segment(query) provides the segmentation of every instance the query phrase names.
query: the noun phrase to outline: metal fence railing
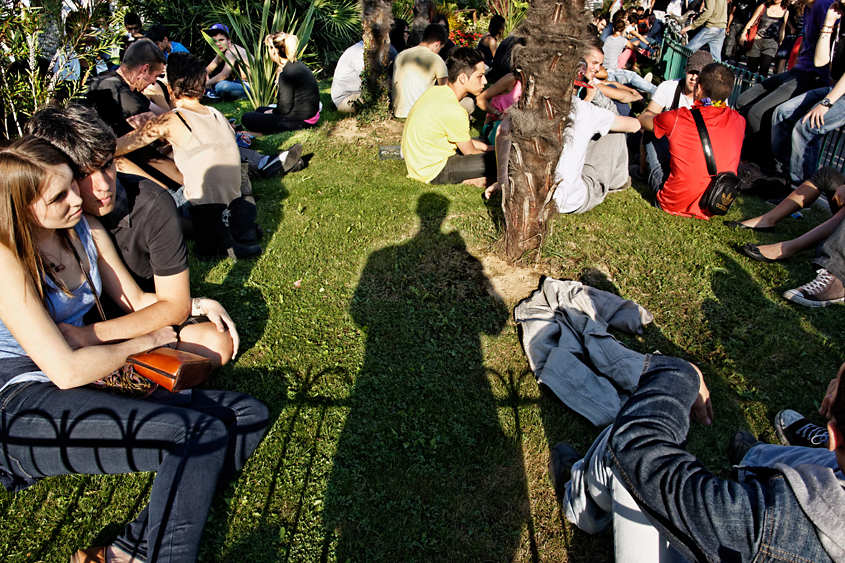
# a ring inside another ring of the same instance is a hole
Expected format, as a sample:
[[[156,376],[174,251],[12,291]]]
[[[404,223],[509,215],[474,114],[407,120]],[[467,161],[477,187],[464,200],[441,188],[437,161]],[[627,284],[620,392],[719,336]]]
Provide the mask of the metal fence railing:
[[[662,55],[662,60],[665,64],[664,79],[668,80],[683,79],[687,60],[692,55],[691,51],[679,42],[673,39],[666,34],[661,51]],[[728,101],[729,106],[734,107],[739,96],[754,85],[762,81],[763,77],[758,74],[730,65],[724,64],[734,72],[734,87]]]

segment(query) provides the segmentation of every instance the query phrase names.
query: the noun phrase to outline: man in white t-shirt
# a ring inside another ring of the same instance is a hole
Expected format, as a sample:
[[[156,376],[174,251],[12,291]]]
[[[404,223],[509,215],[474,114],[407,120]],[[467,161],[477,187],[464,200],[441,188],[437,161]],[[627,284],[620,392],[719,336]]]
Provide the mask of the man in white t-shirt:
[[[394,76],[394,117],[406,119],[412,107],[419,97],[432,86],[446,84],[448,74],[445,62],[438,54],[449,38],[445,27],[435,24],[425,27],[420,45],[403,51],[396,57]]]
[[[338,61],[333,77],[331,89],[331,98],[336,108],[343,113],[355,113],[357,108],[353,103],[361,97],[361,75],[364,69],[364,44],[363,40],[346,49]],[[395,60],[397,53],[395,49],[391,44],[387,58],[391,61]]]
[[[698,50],[688,60],[683,81],[679,80],[664,81],[658,87],[646,108],[639,117],[643,127],[643,136],[640,152],[640,160],[638,168],[632,171],[632,175],[643,182],[647,180],[648,171],[649,153],[657,160],[658,155],[668,158],[669,151],[668,142],[665,138],[660,140],[655,140],[653,133],[653,121],[654,117],[664,111],[668,111],[680,108],[691,108],[694,100],[694,88],[699,74],[704,67],[713,62],[712,56],[708,51]]]
[[[574,96],[570,115],[572,122],[567,131],[567,137],[555,171],[555,186],[554,199],[559,213],[584,213],[603,201],[608,193],[629,187],[628,158],[625,136],[612,133],[632,133],[640,131],[640,123],[636,119],[617,115],[590,102],[596,90],[590,87],[585,101]],[[595,135],[601,136],[596,140],[592,140]]]

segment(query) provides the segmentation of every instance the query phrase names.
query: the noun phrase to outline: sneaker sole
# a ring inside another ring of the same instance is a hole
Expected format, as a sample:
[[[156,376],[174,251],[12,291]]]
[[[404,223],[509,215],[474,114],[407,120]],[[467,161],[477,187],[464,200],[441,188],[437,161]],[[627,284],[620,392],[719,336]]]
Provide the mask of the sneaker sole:
[[[782,419],[782,411],[776,415],[774,422],[776,433],[782,445],[787,446],[791,445],[784,433],[782,427],[784,423]]]
[[[297,165],[302,153],[303,148],[300,143],[296,143],[288,149],[288,153],[283,164],[282,168],[286,174],[289,172]]]
[[[845,298],[841,298],[833,300],[819,301],[810,300],[806,298],[800,293],[794,290],[789,290],[782,295],[786,300],[812,308],[819,308],[837,304],[841,304],[845,303]]]

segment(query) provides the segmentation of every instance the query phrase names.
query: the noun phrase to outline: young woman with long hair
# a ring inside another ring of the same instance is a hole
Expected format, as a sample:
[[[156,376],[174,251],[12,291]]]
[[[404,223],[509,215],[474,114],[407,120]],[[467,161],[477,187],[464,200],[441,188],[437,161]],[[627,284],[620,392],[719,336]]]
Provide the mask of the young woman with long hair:
[[[155,295],[142,292],[121,262],[108,234],[95,218],[84,218],[76,181],[69,159],[46,141],[26,136],[0,151],[0,341],[0,482],[11,491],[20,490],[42,477],[69,474],[111,474],[157,471],[148,504],[109,546],[77,551],[71,562],[192,561],[196,558],[209,507],[217,487],[231,479],[259,443],[268,423],[267,408],[251,396],[231,392],[195,389],[175,395],[157,390],[143,399],[109,393],[91,385],[124,366],[128,355],[175,343],[178,337],[171,326],[146,334],[127,333],[124,340],[90,346],[70,345],[72,329],[82,325],[82,316],[95,304],[95,292],[105,291],[129,313],[155,303]]]

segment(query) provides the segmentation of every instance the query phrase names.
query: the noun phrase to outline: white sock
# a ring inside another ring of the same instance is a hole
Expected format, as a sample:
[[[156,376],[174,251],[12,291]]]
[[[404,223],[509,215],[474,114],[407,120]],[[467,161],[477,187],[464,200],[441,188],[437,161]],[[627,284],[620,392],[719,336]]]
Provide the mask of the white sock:
[[[263,168],[267,163],[270,158],[269,156],[265,155],[263,155],[260,159],[258,165],[258,169]]]

